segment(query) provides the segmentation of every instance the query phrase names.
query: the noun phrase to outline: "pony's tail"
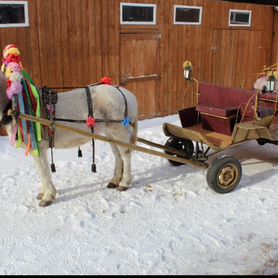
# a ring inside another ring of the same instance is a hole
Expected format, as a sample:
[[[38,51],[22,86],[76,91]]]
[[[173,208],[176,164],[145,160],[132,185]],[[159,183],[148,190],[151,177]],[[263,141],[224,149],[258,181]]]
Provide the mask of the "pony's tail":
[[[132,144],[136,144],[138,131],[138,117],[136,117],[132,125],[133,131],[130,139],[131,143]]]

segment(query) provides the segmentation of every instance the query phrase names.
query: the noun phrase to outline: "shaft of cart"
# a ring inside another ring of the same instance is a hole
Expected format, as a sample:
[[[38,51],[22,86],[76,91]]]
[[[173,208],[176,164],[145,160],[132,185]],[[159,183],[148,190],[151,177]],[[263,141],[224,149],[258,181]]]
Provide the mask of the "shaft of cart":
[[[130,148],[130,149],[147,154],[166,159],[174,161],[185,164],[189,164],[195,167],[204,168],[208,168],[209,166],[207,163],[188,159],[182,158],[184,154],[175,149],[166,147],[162,145],[154,143],[145,139],[138,138],[138,142],[153,147],[161,149],[170,153],[174,155],[171,155],[151,149],[136,145],[122,142],[122,141],[110,138],[97,134],[85,131],[77,128],[52,121],[24,114],[20,114],[19,117],[20,118],[27,121],[36,122],[49,127],[52,129],[59,128],[57,129],[62,129],[93,139],[105,142],[112,144]]]

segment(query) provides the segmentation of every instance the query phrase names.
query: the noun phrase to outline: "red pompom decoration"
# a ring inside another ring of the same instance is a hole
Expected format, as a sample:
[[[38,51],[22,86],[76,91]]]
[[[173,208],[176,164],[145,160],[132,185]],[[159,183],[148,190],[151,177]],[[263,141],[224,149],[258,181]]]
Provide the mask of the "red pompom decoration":
[[[103,77],[101,80],[101,84],[111,85],[112,83],[112,79],[108,77]]]
[[[89,128],[93,128],[96,123],[96,121],[93,117],[89,116],[87,120],[87,125]]]
[[[5,60],[6,63],[9,63],[14,62],[19,64],[21,61],[20,57],[16,55],[9,55]]]

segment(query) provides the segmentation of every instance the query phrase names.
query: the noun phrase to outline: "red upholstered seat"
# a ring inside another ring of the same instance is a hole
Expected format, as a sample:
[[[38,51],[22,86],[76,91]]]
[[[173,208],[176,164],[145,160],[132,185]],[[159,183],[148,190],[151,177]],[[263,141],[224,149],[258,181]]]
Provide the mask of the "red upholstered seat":
[[[201,83],[199,89],[199,103],[197,107],[197,111],[199,111],[201,115],[201,121],[203,125],[203,128],[225,134],[231,135],[235,123],[240,120],[243,115],[243,121],[253,119],[254,115],[254,111],[256,99],[256,92],[237,88],[229,88],[217,85]]]
[[[212,107],[201,105],[200,104],[197,108],[198,111],[204,113],[211,114],[216,116],[225,117],[229,117],[237,114],[239,110],[238,108],[234,108],[230,107],[228,108],[214,107],[210,106]]]

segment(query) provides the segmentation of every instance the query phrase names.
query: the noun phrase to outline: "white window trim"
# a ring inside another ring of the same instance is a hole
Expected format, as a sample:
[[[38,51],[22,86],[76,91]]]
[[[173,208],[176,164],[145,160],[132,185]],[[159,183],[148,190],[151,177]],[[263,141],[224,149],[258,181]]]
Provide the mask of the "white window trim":
[[[29,26],[29,20],[28,5],[28,1],[0,1],[0,4],[20,4],[24,5],[24,10],[25,22],[23,23],[14,23],[0,24],[0,28],[18,27],[25,27]]]
[[[121,25],[156,25],[157,9],[157,5],[155,4],[151,4],[133,3],[129,3],[121,2],[120,5],[120,21]],[[153,20],[152,22],[138,21],[123,21],[123,6],[133,6],[139,7],[153,7]]]
[[[229,26],[236,27],[251,27],[252,17],[252,11],[248,10],[242,10],[230,9],[229,12]],[[231,14],[232,12],[241,13],[245,13],[249,14],[249,22],[246,24],[232,24],[231,21]]]
[[[200,6],[190,6],[178,5],[174,5],[174,24],[177,25],[201,25],[202,23],[202,14],[203,8]],[[196,9],[200,10],[199,18],[199,22],[177,22],[176,19],[176,14],[177,8],[185,8]]]

